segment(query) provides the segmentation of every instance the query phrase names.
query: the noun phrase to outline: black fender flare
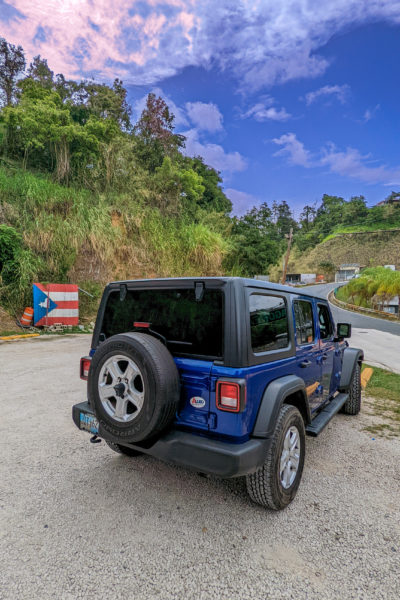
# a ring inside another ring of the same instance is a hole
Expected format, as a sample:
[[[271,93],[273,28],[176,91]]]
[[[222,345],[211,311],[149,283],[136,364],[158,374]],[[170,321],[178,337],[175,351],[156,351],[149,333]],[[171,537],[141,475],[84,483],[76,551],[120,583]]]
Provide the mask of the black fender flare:
[[[311,415],[304,380],[297,376],[293,375],[288,375],[277,379],[268,384],[265,390],[261,401],[253,431],[253,437],[266,438],[270,436],[274,430],[277,419],[281,408],[286,398],[295,393],[300,391],[300,406],[296,404],[305,419],[306,423],[311,423]]]
[[[355,367],[357,363],[361,363],[364,358],[364,354],[362,350],[356,348],[348,347],[343,351],[342,368],[341,377],[339,385],[339,390],[346,392],[350,387]]]

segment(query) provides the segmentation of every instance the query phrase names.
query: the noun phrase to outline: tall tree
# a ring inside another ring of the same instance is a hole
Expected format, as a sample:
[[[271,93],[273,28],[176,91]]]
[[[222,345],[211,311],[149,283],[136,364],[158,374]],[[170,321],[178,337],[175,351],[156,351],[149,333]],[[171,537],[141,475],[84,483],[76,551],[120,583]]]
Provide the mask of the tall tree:
[[[185,137],[174,133],[174,121],[175,117],[164,100],[151,92],[147,98],[145,107],[138,122],[134,127],[134,131],[137,141],[137,151],[140,159],[144,166],[151,171],[153,171],[162,164],[165,156],[174,156],[178,150],[184,146]]]
[[[20,46],[16,46],[7,42],[4,38],[0,38],[0,96],[3,102],[6,106],[10,106],[12,104],[15,97],[17,77],[24,71],[26,64],[23,48]]]
[[[31,62],[27,71],[27,77],[39,83],[43,88],[48,89],[52,89],[54,85],[54,74],[49,67],[46,59],[41,59],[40,55],[38,55],[33,58],[33,61]]]
[[[202,177],[203,183],[205,189],[203,195],[198,201],[198,205],[208,211],[214,211],[228,215],[232,210],[232,204],[221,188],[222,180],[220,173],[213,168],[205,164],[203,159],[200,157],[191,158],[185,157],[186,164],[198,174]]]
[[[276,226],[273,222],[272,217],[272,213],[267,204],[263,203],[258,208],[254,207],[239,219],[235,218],[232,230],[232,241],[234,245],[234,249],[231,255],[231,266],[237,266],[244,275],[251,276],[258,274],[267,274],[270,265],[276,263],[283,249],[282,244],[278,241],[276,233]]]
[[[300,223],[303,231],[308,232],[311,227],[316,215],[316,210],[313,206],[305,205],[302,212],[300,215]]]
[[[90,82],[83,82],[81,85],[81,92],[77,97],[78,101],[83,101],[87,108],[90,114],[102,119],[112,119],[118,123],[120,127],[127,131],[131,128],[130,118],[131,114],[131,109],[126,100],[127,93],[121,80],[115,79],[112,88],[105,84],[101,84]]]
[[[272,217],[277,227],[277,232],[279,236],[283,236],[289,233],[292,227],[294,231],[298,229],[298,225],[294,218],[293,218],[291,209],[286,201],[282,201],[279,203],[274,200],[272,207]]]

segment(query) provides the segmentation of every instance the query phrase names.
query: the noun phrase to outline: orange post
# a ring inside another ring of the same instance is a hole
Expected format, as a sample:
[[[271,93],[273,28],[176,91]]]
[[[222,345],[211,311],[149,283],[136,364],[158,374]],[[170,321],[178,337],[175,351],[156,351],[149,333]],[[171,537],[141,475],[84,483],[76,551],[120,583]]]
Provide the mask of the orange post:
[[[26,307],[22,316],[20,322],[22,326],[28,327],[32,324],[34,311],[32,307]]]

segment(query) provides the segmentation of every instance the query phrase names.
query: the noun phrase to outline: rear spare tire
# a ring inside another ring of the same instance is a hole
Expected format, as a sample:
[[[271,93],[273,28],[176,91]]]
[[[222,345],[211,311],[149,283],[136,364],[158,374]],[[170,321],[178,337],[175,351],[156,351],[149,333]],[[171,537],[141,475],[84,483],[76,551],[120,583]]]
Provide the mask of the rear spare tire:
[[[132,443],[155,437],[163,431],[173,420],[178,406],[180,385],[178,371],[172,356],[165,346],[157,339],[147,334],[130,332],[112,336],[99,346],[92,360],[88,384],[89,398],[98,419],[100,428],[111,436],[114,442],[123,441]]]

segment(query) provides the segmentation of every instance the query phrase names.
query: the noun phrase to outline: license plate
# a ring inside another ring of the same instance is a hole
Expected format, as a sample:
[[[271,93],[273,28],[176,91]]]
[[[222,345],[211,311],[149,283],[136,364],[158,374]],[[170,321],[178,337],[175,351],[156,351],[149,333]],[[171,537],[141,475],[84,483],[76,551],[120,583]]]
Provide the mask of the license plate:
[[[98,421],[94,415],[92,415],[81,412],[80,415],[80,428],[81,430],[85,430],[91,433],[96,434],[98,433]]]

